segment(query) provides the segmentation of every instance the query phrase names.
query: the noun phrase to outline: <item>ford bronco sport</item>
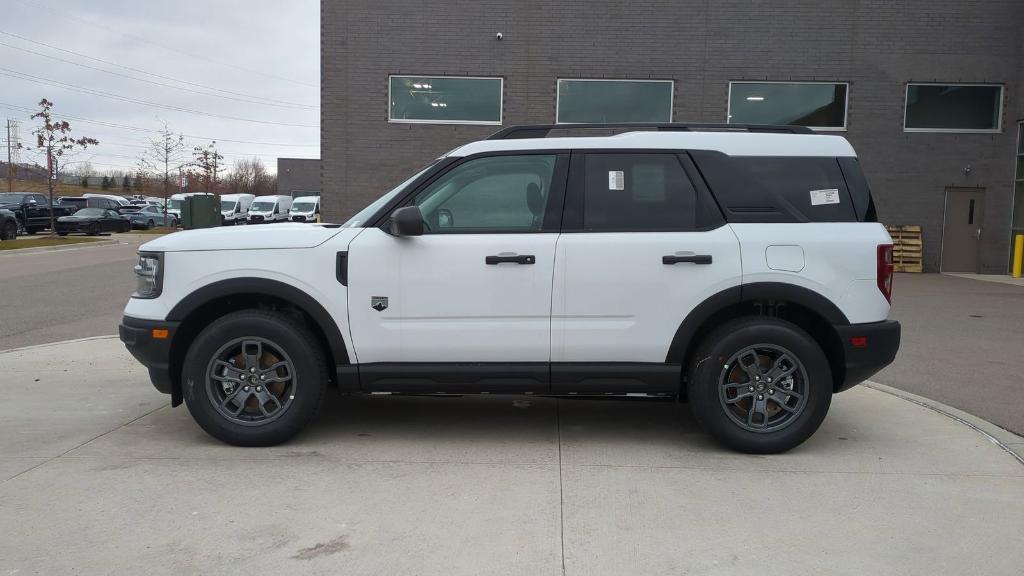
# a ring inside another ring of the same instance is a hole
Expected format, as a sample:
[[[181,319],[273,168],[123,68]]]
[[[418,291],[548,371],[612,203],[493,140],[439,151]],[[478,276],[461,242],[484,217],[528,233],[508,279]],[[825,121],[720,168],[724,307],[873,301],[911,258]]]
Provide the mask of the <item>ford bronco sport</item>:
[[[341,225],[282,224],[278,226],[196,230],[162,237],[141,246],[136,273],[139,287],[127,305],[119,334],[133,355],[148,367],[152,383],[178,406],[184,400],[197,423],[212,436],[235,445],[273,445],[292,437],[314,417],[328,388],[344,393],[441,394],[496,393],[558,396],[671,396],[690,402],[697,420],[721,443],[746,453],[776,453],[806,441],[824,420],[833,395],[864,380],[894,360],[901,326],[888,318],[893,275],[891,239],[877,220],[872,198],[852,147],[844,138],[793,126],[635,125],[612,136],[593,136],[596,125],[571,125],[589,137],[549,137],[567,126],[517,126],[450,151]]]

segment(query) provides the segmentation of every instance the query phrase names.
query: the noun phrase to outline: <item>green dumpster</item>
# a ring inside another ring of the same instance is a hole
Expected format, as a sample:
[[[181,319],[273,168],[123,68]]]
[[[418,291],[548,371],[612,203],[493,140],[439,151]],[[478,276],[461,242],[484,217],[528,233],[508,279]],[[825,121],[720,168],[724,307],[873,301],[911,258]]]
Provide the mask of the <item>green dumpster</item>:
[[[217,227],[222,225],[222,218],[219,199],[215,194],[196,194],[186,197],[183,201],[181,210],[182,224],[185,229],[191,229]]]

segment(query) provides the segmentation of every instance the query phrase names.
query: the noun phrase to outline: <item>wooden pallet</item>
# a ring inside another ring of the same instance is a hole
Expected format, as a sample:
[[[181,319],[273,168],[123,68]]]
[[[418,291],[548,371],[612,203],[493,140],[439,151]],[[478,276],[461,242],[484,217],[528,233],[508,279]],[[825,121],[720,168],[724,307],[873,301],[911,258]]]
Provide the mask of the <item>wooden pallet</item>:
[[[893,249],[894,271],[901,272],[921,273],[923,269],[923,259],[922,255],[923,245],[922,228],[918,225],[885,225],[893,241]]]

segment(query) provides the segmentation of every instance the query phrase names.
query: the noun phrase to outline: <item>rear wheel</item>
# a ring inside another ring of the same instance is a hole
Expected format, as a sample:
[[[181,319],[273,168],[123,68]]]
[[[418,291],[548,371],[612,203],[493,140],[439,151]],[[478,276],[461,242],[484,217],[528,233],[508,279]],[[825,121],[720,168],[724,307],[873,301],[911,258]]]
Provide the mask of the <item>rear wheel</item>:
[[[149,220],[148,220],[146,224],[146,228],[147,230],[155,228],[155,222],[151,219]]]
[[[802,443],[818,429],[828,411],[833,389],[830,366],[822,350],[806,332],[792,323],[773,318],[742,318],[725,324],[705,338],[694,357],[690,373],[688,393],[695,417],[718,441],[735,450],[750,453],[776,453],[788,450]]]
[[[86,234],[91,236],[95,236],[100,234],[100,227],[98,223],[93,223],[86,227]]]
[[[313,335],[300,323],[281,313],[256,310],[244,310],[220,318],[203,330],[193,342],[185,358],[182,373],[184,399],[195,421],[211,436],[228,443],[241,446],[267,446],[281,443],[295,435],[313,419],[319,408],[326,388],[327,374],[323,353]]]

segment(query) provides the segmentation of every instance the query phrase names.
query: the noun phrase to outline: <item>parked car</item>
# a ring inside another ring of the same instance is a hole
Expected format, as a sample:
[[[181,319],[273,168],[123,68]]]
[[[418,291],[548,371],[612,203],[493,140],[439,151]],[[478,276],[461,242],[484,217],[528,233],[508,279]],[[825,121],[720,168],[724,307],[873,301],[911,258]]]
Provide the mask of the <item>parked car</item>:
[[[292,197],[287,195],[269,195],[256,197],[249,209],[248,224],[257,224],[288,221],[288,212],[292,203]]]
[[[19,229],[30,235],[50,227],[51,211],[53,212],[54,217],[58,217],[71,214],[73,210],[58,205],[51,207],[46,196],[38,193],[21,192],[17,193],[0,193],[0,208],[8,210],[15,214]]]
[[[282,224],[272,233],[256,228],[168,235],[140,247],[136,291],[126,307],[119,334],[132,354],[148,367],[153,384],[177,405],[184,401],[196,422],[212,436],[236,445],[272,445],[290,438],[316,415],[330,383],[340,393],[526,393],[565,396],[662,396],[686,398],[702,426],[722,444],[747,453],[775,453],[795,447],[810,437],[824,420],[834,395],[870,377],[893,360],[899,347],[900,324],[888,319],[893,281],[892,240],[877,219],[872,198],[854,151],[845,138],[791,126],[713,126],[665,124],[610,136],[547,138],[558,126],[507,127],[488,139],[459,146],[377,200],[340,227]],[[608,124],[572,126],[574,130],[627,128]]]
[[[64,236],[73,232],[79,232],[89,235],[97,235],[103,232],[129,232],[132,226],[127,216],[121,214],[114,210],[98,208],[83,208],[72,215],[59,218],[56,224],[56,230],[59,235]]]
[[[248,213],[256,195],[248,194],[228,194],[221,196],[221,205],[222,223],[226,225],[245,224],[248,218]]]
[[[318,221],[320,213],[320,196],[306,196],[304,197],[298,197],[294,199],[289,212],[290,220],[297,222],[314,222]]]
[[[19,226],[15,214],[9,210],[4,209],[0,209],[0,240],[13,240],[17,238]]]
[[[177,227],[178,220],[172,215],[165,214],[162,206],[145,205],[133,212],[123,214],[130,221],[132,229],[151,229],[158,226],[163,227]]]
[[[131,205],[130,201],[126,198],[120,195],[96,193],[86,193],[82,195],[87,198],[105,198],[114,202],[118,205],[117,210]]]
[[[84,208],[95,208],[108,209],[118,211],[124,209],[122,205],[111,199],[103,197],[91,196],[83,196],[79,197],[60,197],[57,204],[70,210],[72,214]]]

